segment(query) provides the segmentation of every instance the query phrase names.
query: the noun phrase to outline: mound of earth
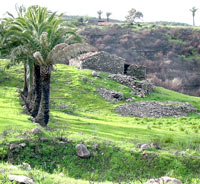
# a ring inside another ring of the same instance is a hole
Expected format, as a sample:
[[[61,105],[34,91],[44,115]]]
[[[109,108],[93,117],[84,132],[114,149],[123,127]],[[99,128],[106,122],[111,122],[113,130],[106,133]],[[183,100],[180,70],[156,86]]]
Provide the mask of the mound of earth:
[[[131,104],[127,104],[119,106],[115,109],[120,115],[125,116],[147,117],[157,117],[155,118],[172,116],[175,117],[186,116],[191,112],[197,112],[197,109],[192,105],[186,102],[180,102],[170,101],[164,102],[150,101],[146,102],[148,101],[144,102],[136,102]]]

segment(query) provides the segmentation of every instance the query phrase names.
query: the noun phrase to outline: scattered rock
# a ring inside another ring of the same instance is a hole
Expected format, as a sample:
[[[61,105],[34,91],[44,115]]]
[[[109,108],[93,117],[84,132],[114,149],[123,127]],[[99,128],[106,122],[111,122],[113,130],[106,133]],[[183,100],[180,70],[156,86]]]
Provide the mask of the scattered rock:
[[[38,128],[35,128],[31,130],[30,133],[36,135],[41,134],[43,131],[42,130]]]
[[[30,170],[32,169],[31,166],[27,163],[22,163],[22,165],[25,169]]]
[[[158,150],[162,149],[158,144],[154,143],[153,144],[152,142],[151,147],[153,147]]]
[[[186,102],[182,102],[168,101],[164,102],[152,101],[148,101],[144,102],[137,102],[129,104],[127,104],[119,106],[115,109],[120,115],[125,116],[147,117],[153,117],[157,118],[162,117],[168,117],[170,116],[175,117],[186,116],[191,112],[197,112],[197,109],[193,106],[190,104]]]
[[[62,173],[60,173],[59,176],[64,177],[64,174]]]
[[[124,95],[123,93],[112,90],[109,90],[104,88],[100,88],[98,92],[99,92],[100,96],[101,96],[106,100],[112,102],[116,102],[122,100],[124,100]]]
[[[136,99],[133,97],[129,97],[131,98],[127,98],[126,101],[127,102],[132,102]]]
[[[10,175],[8,176],[9,180],[9,181],[13,181],[18,183],[27,184],[34,184],[34,181],[31,179],[25,176],[21,175]]]
[[[173,178],[165,176],[157,179],[152,179],[148,180],[145,184],[182,184],[182,182],[180,180]]]
[[[93,71],[92,73],[92,77],[94,77],[101,78],[100,73],[101,72]]]
[[[10,144],[10,150],[12,150],[18,148],[22,148],[26,146],[26,144],[25,143],[21,143],[19,144]]]
[[[82,158],[86,158],[90,157],[90,153],[87,148],[84,144],[78,144],[76,147],[76,151],[78,156]]]
[[[186,157],[191,156],[190,154],[184,151],[175,151],[174,153],[175,155],[186,156]]]
[[[136,147],[141,149],[139,150],[142,151],[147,150],[153,148],[160,150],[158,149],[161,149],[161,147],[155,143],[148,144],[144,144],[138,143]]]

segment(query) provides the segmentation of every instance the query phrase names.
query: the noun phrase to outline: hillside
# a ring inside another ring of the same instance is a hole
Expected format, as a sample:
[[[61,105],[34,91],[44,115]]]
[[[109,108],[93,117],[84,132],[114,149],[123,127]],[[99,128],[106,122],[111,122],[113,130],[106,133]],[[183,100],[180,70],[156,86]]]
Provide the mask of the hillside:
[[[82,33],[89,41],[94,46],[102,51],[106,51],[126,59],[127,62],[146,66],[147,70],[147,76],[155,85],[178,91],[182,93],[199,96],[200,86],[200,47],[199,43],[200,37],[200,30],[197,28],[193,28],[186,26],[162,26],[143,24],[145,25],[119,26],[115,25],[115,26],[106,27],[86,28]]]
[[[53,74],[51,84],[51,110],[49,127],[45,129],[40,127],[30,121],[29,116],[24,114],[18,95],[19,88],[23,85],[23,71],[21,66],[15,66],[8,70],[3,71],[6,61],[0,60],[0,67],[0,157],[1,161],[0,166],[0,183],[9,183],[7,178],[9,173],[16,174],[23,174],[32,178],[36,183],[41,184],[53,183],[57,184],[62,183],[91,183],[96,182],[109,183],[144,183],[151,178],[156,178],[167,175],[179,179],[184,183],[191,184],[199,183],[200,151],[200,134],[199,136],[200,124],[199,120],[200,115],[196,113],[192,113],[185,117],[145,118],[120,116],[114,110],[117,106],[127,104],[126,100],[115,102],[109,102],[103,99],[97,92],[99,88],[103,88],[115,90],[124,94],[125,98],[134,97],[134,102],[147,101],[171,101],[188,102],[196,107],[200,112],[200,98],[182,94],[162,88],[157,87],[155,92],[143,98],[138,97],[132,94],[131,89],[116,82],[108,78],[108,74],[101,73],[101,78],[93,77],[90,70],[79,70],[71,66],[61,65],[56,65]],[[88,148],[91,153],[91,157],[86,159],[79,158],[76,154],[76,144],[84,143]],[[150,148],[146,150],[142,150],[138,147],[138,143],[145,144],[149,144],[154,143],[163,149]],[[42,133],[33,135],[30,130],[36,127],[41,129]],[[19,147],[15,149],[11,149],[11,144],[18,144],[25,143],[25,147]],[[24,162],[30,164],[32,169],[28,171]]]

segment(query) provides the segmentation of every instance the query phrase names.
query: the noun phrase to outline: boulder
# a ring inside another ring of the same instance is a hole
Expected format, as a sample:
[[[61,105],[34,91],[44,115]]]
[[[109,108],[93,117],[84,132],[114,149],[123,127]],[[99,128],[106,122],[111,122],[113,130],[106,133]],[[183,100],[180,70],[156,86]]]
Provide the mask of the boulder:
[[[78,156],[82,158],[86,158],[90,157],[90,153],[87,148],[84,144],[78,144],[76,147],[76,151]]]
[[[157,179],[152,179],[148,180],[145,184],[181,184],[183,183],[179,180],[175,178],[167,177],[169,176],[165,176]]]
[[[34,184],[34,181],[31,179],[25,176],[21,175],[10,175],[8,176],[9,180],[9,181],[23,184]]]

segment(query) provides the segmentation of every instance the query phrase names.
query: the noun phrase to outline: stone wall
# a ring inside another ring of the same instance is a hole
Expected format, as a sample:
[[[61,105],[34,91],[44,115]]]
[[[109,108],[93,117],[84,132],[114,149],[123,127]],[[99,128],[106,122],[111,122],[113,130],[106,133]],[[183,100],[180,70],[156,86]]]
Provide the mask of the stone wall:
[[[141,80],[147,79],[146,78],[146,68],[145,66],[141,66],[133,64],[133,65],[128,66],[127,70],[125,74],[128,75],[133,76],[138,79]]]
[[[124,74],[124,65],[125,61],[123,58],[113,55],[110,54],[106,52],[94,52],[90,53],[87,53],[82,55],[75,59],[73,59],[69,61],[69,64],[75,66],[80,69],[89,69],[93,70],[106,72],[116,74]]]

